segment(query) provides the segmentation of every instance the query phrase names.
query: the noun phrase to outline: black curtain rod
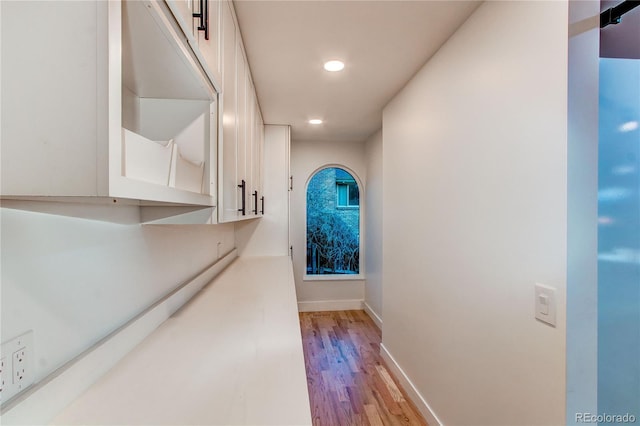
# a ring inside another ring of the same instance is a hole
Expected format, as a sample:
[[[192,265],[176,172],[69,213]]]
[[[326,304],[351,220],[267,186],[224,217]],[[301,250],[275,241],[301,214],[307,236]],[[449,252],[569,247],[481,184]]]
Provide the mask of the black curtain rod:
[[[616,24],[620,23],[622,15],[639,6],[640,6],[640,1],[634,0],[626,0],[616,6],[605,11],[600,14],[600,28],[603,28],[611,24]]]

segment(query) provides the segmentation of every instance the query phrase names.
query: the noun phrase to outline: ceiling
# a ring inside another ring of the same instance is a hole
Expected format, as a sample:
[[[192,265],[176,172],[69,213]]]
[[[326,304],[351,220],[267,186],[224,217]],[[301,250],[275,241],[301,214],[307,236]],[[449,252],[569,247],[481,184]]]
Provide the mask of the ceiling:
[[[307,1],[235,0],[234,3],[246,51],[264,120],[267,124],[291,124],[293,140],[338,141],[362,141],[381,128],[383,108],[420,68],[475,10],[481,3],[477,1],[399,1],[361,0],[357,1],[335,0]],[[325,61],[339,59],[346,63],[345,70],[330,74],[322,68]],[[319,126],[307,123],[310,118],[320,118],[325,122]]]
[[[637,42],[640,38],[640,6],[626,13],[622,18],[620,23],[615,25],[610,25],[602,29],[600,33],[600,57],[635,59],[640,59],[640,43]],[[601,3],[601,12],[618,5],[621,4],[621,0],[603,0]]]

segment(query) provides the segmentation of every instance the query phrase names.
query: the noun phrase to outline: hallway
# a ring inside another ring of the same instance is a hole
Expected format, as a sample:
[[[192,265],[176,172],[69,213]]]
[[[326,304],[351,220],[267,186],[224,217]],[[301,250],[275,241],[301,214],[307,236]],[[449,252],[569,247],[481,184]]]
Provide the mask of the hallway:
[[[300,312],[300,320],[313,423],[317,426],[376,425],[428,425],[394,380],[379,355],[381,338],[381,332],[364,311],[340,311],[336,312]]]

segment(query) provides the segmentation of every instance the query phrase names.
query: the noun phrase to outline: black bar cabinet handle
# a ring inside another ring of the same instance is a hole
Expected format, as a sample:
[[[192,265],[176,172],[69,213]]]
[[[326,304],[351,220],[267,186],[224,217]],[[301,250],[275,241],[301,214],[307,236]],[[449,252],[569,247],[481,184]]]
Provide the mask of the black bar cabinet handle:
[[[194,18],[200,18],[200,24],[197,29],[205,32],[205,39],[209,41],[209,21],[208,4],[208,0],[200,0],[200,6],[199,13],[194,13],[192,14]]]
[[[258,192],[257,190],[253,192],[254,202],[254,206],[255,206],[254,210],[252,210],[253,213],[257,215],[258,213]]]
[[[260,214],[264,214],[264,201],[265,197],[263,195],[261,198],[261,209]]]
[[[244,217],[246,214],[246,183],[244,179],[240,182],[242,182],[238,187],[242,189],[242,201],[241,203],[242,207],[237,210],[241,212]]]

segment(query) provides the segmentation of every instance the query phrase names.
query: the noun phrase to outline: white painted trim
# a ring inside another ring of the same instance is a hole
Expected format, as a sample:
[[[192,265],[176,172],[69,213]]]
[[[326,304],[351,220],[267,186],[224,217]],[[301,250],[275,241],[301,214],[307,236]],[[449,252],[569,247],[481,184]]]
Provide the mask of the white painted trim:
[[[378,327],[380,329],[382,329],[382,319],[371,307],[367,302],[363,302],[364,311],[367,313]]]
[[[433,426],[438,425],[443,426],[443,424],[429,405],[397,362],[384,345],[382,342],[380,348],[380,354],[387,365],[392,371],[409,397],[424,417],[428,424]]]
[[[365,279],[364,275],[360,274],[346,274],[324,275],[309,275],[305,274],[303,277],[303,281],[364,281]]]
[[[298,312],[309,312],[332,311],[357,310],[362,310],[364,301],[361,299],[354,299],[350,300],[338,300],[316,301],[298,301]]]
[[[127,323],[69,362],[33,387],[24,394],[9,402],[8,406],[2,408],[2,424],[47,424],[63,409],[82,394],[87,389],[121,360],[121,359],[209,283],[237,257],[237,250],[235,249],[158,301]]]

